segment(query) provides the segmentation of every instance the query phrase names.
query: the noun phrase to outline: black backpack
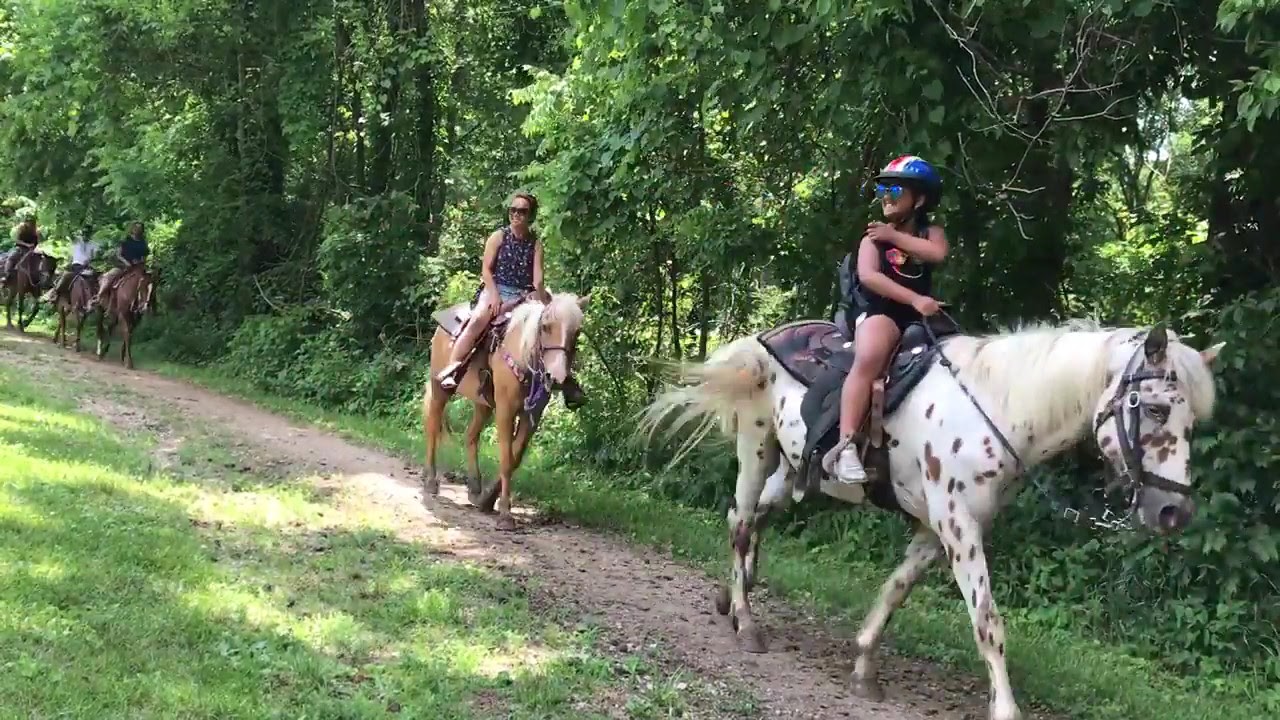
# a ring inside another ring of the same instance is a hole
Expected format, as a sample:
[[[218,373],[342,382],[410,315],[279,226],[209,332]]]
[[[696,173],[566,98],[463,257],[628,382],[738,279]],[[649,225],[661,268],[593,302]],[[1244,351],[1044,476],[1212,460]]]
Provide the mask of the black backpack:
[[[846,255],[840,263],[837,270],[839,289],[839,296],[833,321],[844,335],[850,339],[854,338],[854,322],[867,309],[868,303],[861,290],[856,270],[857,252],[851,252]]]

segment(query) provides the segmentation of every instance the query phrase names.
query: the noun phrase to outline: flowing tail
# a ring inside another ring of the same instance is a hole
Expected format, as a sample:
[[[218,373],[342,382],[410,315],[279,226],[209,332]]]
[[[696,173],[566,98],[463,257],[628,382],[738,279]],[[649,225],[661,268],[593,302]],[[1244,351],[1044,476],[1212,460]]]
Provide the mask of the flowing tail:
[[[769,416],[771,408],[767,389],[772,359],[756,337],[748,336],[734,341],[718,349],[703,363],[680,364],[677,383],[669,384],[640,414],[636,436],[643,436],[646,445],[651,443],[662,421],[674,412],[679,412],[663,434],[668,437],[696,420],[697,424],[682,443],[670,465],[676,464],[711,432],[713,425],[718,424],[725,436],[732,437],[737,432],[737,423],[747,416],[752,422]]]

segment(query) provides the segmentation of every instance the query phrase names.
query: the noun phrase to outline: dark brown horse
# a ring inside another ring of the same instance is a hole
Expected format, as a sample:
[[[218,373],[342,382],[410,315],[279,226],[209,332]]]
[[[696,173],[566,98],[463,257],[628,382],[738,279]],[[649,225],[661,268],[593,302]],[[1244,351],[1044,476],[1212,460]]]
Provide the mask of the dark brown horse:
[[[56,345],[60,340],[64,348],[68,346],[67,331],[68,315],[74,315],[76,322],[76,333],[74,348],[76,352],[81,352],[81,337],[86,318],[92,310],[92,302],[98,291],[98,283],[96,274],[86,274],[91,271],[85,271],[74,276],[67,291],[57,296],[56,307],[59,318],[53,340]]]
[[[6,327],[13,328],[12,315],[13,306],[16,299],[18,306],[18,329],[23,332],[38,313],[40,305],[40,293],[42,286],[50,280],[56,271],[58,259],[36,250],[31,250],[18,260],[11,277],[0,279],[6,292]],[[24,318],[25,299],[28,295],[32,298],[34,305],[31,315]]]
[[[101,360],[108,352],[111,333],[118,326],[121,330],[121,361],[130,369],[134,368],[131,347],[132,336],[145,313],[155,314],[155,279],[142,263],[127,269],[116,278],[115,287],[106,292],[106,300],[98,317],[98,335],[97,356]]]

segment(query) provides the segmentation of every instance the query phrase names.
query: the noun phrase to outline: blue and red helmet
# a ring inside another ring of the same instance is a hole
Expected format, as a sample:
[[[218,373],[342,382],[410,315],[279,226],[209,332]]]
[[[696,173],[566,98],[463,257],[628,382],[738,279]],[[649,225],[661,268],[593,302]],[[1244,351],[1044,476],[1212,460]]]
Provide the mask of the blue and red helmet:
[[[890,161],[876,177],[876,182],[897,181],[909,186],[913,186],[923,192],[925,196],[924,210],[932,209],[938,202],[941,194],[942,184],[940,175],[932,165],[918,156],[904,155]]]

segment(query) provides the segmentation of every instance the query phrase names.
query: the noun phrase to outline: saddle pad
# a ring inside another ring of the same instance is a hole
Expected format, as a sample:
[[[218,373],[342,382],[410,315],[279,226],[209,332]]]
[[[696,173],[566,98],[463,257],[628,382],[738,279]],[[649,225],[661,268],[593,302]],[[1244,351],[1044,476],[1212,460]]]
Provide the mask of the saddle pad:
[[[433,313],[432,317],[440,328],[444,330],[451,338],[457,338],[471,316],[471,303],[463,302]],[[505,311],[500,313],[498,317],[490,323],[490,329],[501,328],[511,319],[512,310],[521,303],[509,303],[504,305]]]
[[[466,301],[436,312],[432,316],[438,326],[451,337],[456,338],[471,314],[471,305]]]
[[[817,320],[800,320],[777,327],[758,334],[757,338],[773,358],[806,387],[811,387],[818,377],[831,367],[835,357],[841,353],[847,353],[852,357],[852,345],[832,322]]]

